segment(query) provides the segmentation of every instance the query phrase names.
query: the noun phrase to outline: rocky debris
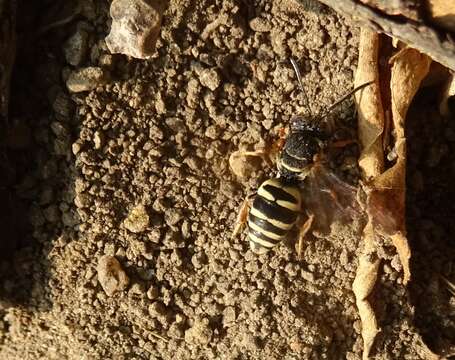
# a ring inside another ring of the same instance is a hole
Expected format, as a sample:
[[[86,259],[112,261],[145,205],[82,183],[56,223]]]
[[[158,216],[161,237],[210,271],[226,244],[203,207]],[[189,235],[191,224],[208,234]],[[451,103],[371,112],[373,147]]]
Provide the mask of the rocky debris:
[[[55,113],[57,120],[62,121],[68,121],[73,115],[75,109],[75,105],[67,94],[63,90],[59,90],[55,97],[55,98],[52,104],[52,107]]]
[[[255,18],[254,18],[249,21],[249,25],[252,30],[258,32],[268,32],[272,29],[272,25],[266,20],[262,18],[257,17]]]
[[[95,149],[101,149],[104,144],[104,136],[102,132],[98,131],[96,131],[93,138],[94,146]]]
[[[97,269],[98,276],[98,280],[104,290],[108,296],[112,296],[116,292],[125,290],[130,282],[128,277],[122,268],[119,262],[114,256],[105,255],[99,259]]]
[[[253,176],[251,175],[259,169],[258,158],[250,156],[246,156],[240,151],[236,151],[230,154],[229,163],[232,173],[236,175],[239,179],[239,180],[243,181],[247,180]]]
[[[111,3],[110,12],[112,19],[111,31],[105,40],[107,46],[111,53],[119,53],[142,59],[150,57],[155,51],[155,45],[160,32],[161,20],[163,9],[163,4],[161,0],[115,0]]]
[[[67,40],[63,47],[64,51],[65,58],[68,64],[74,66],[78,66],[82,64],[85,60],[87,55],[88,49],[88,43],[89,35],[87,31],[80,26],[78,26],[76,32],[71,36]]]
[[[208,345],[211,340],[213,335],[213,331],[209,325],[209,321],[206,317],[201,319],[194,320],[194,323],[192,327],[185,331],[185,341],[188,343],[197,345],[201,346]]]
[[[231,306],[229,306],[225,308],[223,312],[223,326],[226,327],[232,326],[236,318],[236,315],[235,308]]]
[[[103,69],[99,67],[87,67],[72,71],[69,76],[66,82],[67,87],[70,92],[80,92],[93,90],[100,86],[104,85],[109,81],[109,76],[107,72]]]
[[[219,86],[221,82],[221,78],[218,72],[215,68],[212,68],[208,69],[204,69],[199,72],[199,80],[201,84],[205,87],[209,88],[212,91],[216,90]]]
[[[124,221],[123,224],[125,228],[134,233],[138,233],[142,232],[146,230],[149,224],[150,219],[145,207],[143,204],[139,204],[131,209],[127,217]]]
[[[156,286],[152,285],[147,291],[146,296],[147,294],[147,298],[151,299],[149,300],[154,300],[158,298],[160,293],[159,288]]]

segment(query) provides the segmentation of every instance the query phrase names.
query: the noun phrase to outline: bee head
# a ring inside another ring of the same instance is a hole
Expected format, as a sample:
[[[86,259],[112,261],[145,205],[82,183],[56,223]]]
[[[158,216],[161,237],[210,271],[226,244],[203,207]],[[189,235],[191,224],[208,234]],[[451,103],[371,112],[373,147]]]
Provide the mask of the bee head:
[[[312,118],[300,116],[293,116],[295,117],[291,118],[289,128],[291,133],[294,132],[300,132],[307,131],[314,132],[314,131],[318,132],[322,132],[322,131],[319,126]]]

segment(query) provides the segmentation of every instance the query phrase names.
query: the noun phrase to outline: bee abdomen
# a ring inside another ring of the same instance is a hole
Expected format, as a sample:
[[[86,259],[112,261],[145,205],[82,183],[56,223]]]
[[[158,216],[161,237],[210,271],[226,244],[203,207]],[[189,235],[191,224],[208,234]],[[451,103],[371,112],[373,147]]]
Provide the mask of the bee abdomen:
[[[249,228],[248,237],[251,249],[255,252],[260,254],[264,253],[277,244],[284,238],[295,223],[301,207],[301,198],[299,190],[297,186],[286,184],[279,178],[266,180],[259,188],[248,217],[248,224]]]

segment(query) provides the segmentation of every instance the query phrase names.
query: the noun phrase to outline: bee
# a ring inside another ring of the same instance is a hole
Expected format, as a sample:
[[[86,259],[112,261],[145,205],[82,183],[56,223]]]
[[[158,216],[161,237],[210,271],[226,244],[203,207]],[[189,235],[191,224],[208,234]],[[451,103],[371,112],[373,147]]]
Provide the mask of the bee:
[[[300,116],[294,117],[290,123],[288,136],[281,138],[276,160],[277,168],[277,175],[263,182],[259,187],[256,193],[246,198],[239,212],[236,226],[233,232],[233,237],[237,235],[246,222],[248,226],[248,232],[247,239],[253,252],[260,255],[266,253],[285,238],[298,221],[299,217],[306,212],[307,218],[304,224],[300,227],[298,243],[298,252],[301,257],[303,240],[316,218],[316,214],[312,213],[308,208],[311,201],[306,201],[309,197],[316,198],[310,193],[308,197],[302,198],[302,189],[315,189],[304,182],[313,171],[317,168],[323,186],[317,190],[329,195],[329,199],[317,199],[321,201],[335,201],[342,210],[348,210],[348,206],[344,207],[337,197],[337,193],[355,194],[355,189],[329,172],[321,173],[320,159],[330,142],[330,136],[320,126],[321,122],[332,109],[356,92],[372,83],[367,83],[358,87],[328,108],[325,114],[315,117],[311,116],[307,118]],[[299,70],[295,61],[291,59],[291,63],[296,74],[302,93],[306,95],[304,91]],[[253,155],[264,156],[264,151],[260,150],[256,152],[244,152],[245,155]],[[328,222],[330,217],[321,212],[322,222]]]

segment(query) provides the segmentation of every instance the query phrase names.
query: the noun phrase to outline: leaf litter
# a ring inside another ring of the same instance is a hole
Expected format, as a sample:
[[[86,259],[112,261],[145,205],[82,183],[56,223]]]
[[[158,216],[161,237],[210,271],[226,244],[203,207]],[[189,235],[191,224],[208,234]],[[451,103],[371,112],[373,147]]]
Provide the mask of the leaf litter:
[[[378,49],[386,47],[379,42],[392,42],[389,38],[383,37],[369,29],[362,29],[360,35],[359,62],[355,80],[356,87],[367,81],[375,81],[372,85],[356,96],[358,110],[359,136],[362,149],[358,163],[362,170],[363,190],[366,196],[365,204],[368,219],[362,235],[363,247],[360,256],[353,288],[362,325],[363,351],[363,359],[368,359],[376,337],[380,330],[374,309],[369,298],[376,284],[381,263],[376,253],[377,236],[388,238],[393,245],[399,257],[403,271],[403,285],[407,284],[411,278],[410,263],[411,252],[406,235],[405,206],[406,184],[406,145],[405,126],[407,111],[417,91],[430,69],[431,59],[427,56],[414,49],[405,46],[390,56],[380,53]],[[380,66],[380,61],[388,60],[387,74]],[[388,108],[392,109],[390,114],[383,111]],[[391,114],[390,126],[388,119]]]

